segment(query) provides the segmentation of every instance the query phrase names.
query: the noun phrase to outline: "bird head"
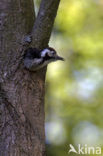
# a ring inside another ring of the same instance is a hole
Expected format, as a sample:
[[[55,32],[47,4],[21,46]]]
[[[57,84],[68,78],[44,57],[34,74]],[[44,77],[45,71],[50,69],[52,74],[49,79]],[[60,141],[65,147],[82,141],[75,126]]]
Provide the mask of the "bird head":
[[[50,47],[47,48],[41,51],[41,57],[42,57],[47,60],[51,60],[49,61],[51,62],[59,60],[64,61],[64,58],[60,57],[55,50],[56,49],[54,49]]]

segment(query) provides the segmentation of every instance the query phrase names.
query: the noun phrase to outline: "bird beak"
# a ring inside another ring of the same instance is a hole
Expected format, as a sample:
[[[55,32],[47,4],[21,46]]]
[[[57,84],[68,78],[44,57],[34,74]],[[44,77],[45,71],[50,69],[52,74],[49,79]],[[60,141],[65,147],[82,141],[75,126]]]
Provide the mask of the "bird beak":
[[[64,61],[64,58],[61,57],[57,55],[56,54],[55,59],[58,60]]]

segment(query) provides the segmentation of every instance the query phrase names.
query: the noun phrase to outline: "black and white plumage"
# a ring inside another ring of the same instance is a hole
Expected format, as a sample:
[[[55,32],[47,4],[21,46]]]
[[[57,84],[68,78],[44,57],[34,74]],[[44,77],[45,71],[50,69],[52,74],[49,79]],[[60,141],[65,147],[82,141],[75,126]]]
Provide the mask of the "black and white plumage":
[[[29,48],[25,51],[24,58],[24,66],[31,71],[36,71],[42,68],[51,62],[58,61],[56,60],[61,60],[63,61],[64,59],[62,57],[58,56],[56,52],[53,48],[49,47],[48,48],[41,50],[41,51],[35,48]]]

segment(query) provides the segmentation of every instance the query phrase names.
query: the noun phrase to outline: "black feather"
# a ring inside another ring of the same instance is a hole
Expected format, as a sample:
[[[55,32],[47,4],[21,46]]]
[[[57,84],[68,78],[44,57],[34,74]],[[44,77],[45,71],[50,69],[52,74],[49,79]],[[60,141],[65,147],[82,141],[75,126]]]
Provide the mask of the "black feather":
[[[24,58],[34,59],[35,58],[40,58],[40,50],[39,50],[35,48],[29,48],[25,50]]]

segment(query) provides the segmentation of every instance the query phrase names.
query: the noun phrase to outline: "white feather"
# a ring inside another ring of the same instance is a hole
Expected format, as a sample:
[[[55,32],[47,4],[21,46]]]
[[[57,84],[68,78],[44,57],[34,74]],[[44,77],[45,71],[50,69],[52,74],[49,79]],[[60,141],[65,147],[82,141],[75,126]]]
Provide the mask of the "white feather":
[[[46,53],[50,53],[50,50],[46,48],[46,49],[43,50],[41,54],[42,57],[44,57]]]

